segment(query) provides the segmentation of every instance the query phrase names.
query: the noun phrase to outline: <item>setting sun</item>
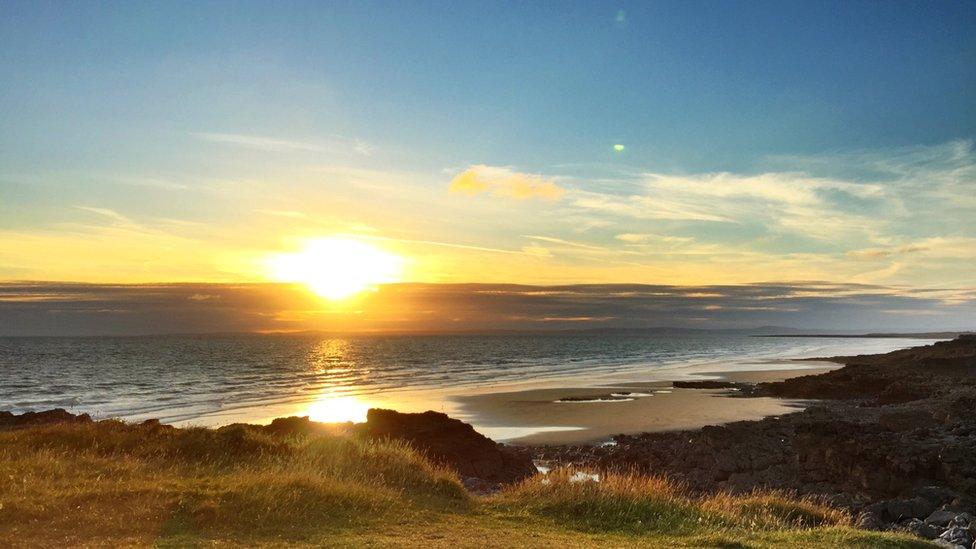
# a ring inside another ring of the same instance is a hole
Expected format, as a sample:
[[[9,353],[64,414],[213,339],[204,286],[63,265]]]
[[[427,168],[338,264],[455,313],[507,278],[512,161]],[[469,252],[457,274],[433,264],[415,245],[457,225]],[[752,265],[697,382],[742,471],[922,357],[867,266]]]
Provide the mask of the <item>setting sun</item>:
[[[367,243],[347,238],[323,238],[308,241],[302,250],[294,253],[279,254],[269,260],[273,278],[280,281],[303,283],[318,295],[332,300],[344,299],[378,284],[398,281],[402,270],[403,258]]]

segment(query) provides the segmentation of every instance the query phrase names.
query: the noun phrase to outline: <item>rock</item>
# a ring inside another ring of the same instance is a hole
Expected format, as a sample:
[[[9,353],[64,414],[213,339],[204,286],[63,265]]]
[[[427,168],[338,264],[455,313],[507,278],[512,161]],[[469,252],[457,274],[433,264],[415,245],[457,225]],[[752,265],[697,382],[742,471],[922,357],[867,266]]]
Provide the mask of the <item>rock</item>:
[[[972,532],[970,531],[968,527],[960,526],[952,526],[938,537],[940,539],[946,542],[968,548],[972,546],[974,539]]]
[[[497,485],[476,477],[470,477],[462,476],[461,479],[462,485],[470,492],[477,494],[488,494],[496,491],[498,485]]]
[[[87,414],[72,414],[60,408],[37,412],[26,412],[20,415],[16,415],[6,411],[0,411],[0,429],[11,429],[44,425],[62,424],[71,423],[77,424],[86,423],[92,423],[91,417]]]
[[[921,496],[917,496],[908,501],[911,507],[911,517],[916,518],[923,519],[930,515],[934,511],[938,508],[938,504],[933,501]]]
[[[883,389],[878,395],[876,399],[877,403],[882,405],[891,404],[897,404],[915,401],[923,399],[929,396],[927,388],[918,384],[907,381],[895,381]]]
[[[448,466],[464,477],[472,477],[495,483],[512,483],[536,474],[536,469],[529,454],[498,444],[475,431],[471,425],[449,417],[445,414],[432,411],[411,414],[382,409],[370,409],[367,413],[367,422],[361,426],[364,436],[376,439],[396,439],[406,441],[433,460]]]
[[[948,527],[950,522],[960,513],[940,509],[931,513],[925,520],[926,523],[939,527]]]
[[[904,409],[882,413],[878,419],[878,424],[882,427],[890,431],[910,431],[915,429],[932,427],[935,421],[932,415],[924,410]]]
[[[953,543],[940,539],[932,540],[932,543],[939,547],[943,547],[947,549],[969,549],[968,547],[961,545]]]
[[[951,423],[961,421],[971,417],[973,410],[976,410],[976,394],[970,393],[959,396],[939,408],[935,413],[936,418],[946,423]]]
[[[940,529],[919,519],[913,519],[905,526],[905,530],[912,534],[921,538],[931,540],[939,537],[940,533]]]
[[[893,522],[898,522],[906,519],[917,518],[917,516],[914,512],[913,504],[914,502],[910,500],[902,500],[896,499],[894,500],[888,500],[885,505],[887,512],[885,518]]]
[[[860,529],[869,530],[882,531],[887,529],[887,523],[875,513],[870,511],[865,511],[860,514],[855,522],[855,526]]]
[[[308,416],[291,416],[287,417],[276,418],[268,425],[263,429],[270,434],[283,435],[308,435],[316,430],[316,422],[312,422]]]
[[[162,424],[158,419],[152,418],[153,419],[148,419],[138,424],[139,427],[148,431],[154,432],[167,431],[171,431],[177,429],[171,425],[166,424]]]
[[[976,529],[976,522],[974,522],[973,516],[967,513],[963,513],[953,518],[949,523],[950,528],[954,527],[958,527],[967,528],[971,530]]]
[[[672,386],[676,388],[712,389],[733,388],[737,388],[740,384],[733,382],[717,380],[693,380],[689,381],[673,381]]]
[[[936,508],[941,505],[952,501],[955,496],[952,490],[938,486],[927,486],[917,489],[915,492],[918,496],[934,504]]]

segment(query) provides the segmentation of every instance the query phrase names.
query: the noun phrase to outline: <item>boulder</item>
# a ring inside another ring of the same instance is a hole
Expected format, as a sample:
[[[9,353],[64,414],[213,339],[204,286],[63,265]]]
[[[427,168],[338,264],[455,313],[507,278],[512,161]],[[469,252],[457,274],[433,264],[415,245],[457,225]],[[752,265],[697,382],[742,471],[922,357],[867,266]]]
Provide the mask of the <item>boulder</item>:
[[[434,461],[450,467],[463,477],[472,477],[493,483],[512,483],[528,477],[537,472],[530,455],[499,444],[475,431],[472,426],[439,412],[429,411],[422,413],[404,413],[383,409],[370,409],[367,414],[367,421],[362,426],[362,432],[367,438],[404,440]]]
[[[942,547],[946,549],[969,549],[968,547],[961,545],[949,542],[942,539],[936,539],[931,542],[937,546]]]
[[[972,546],[974,538],[972,533],[968,527],[960,526],[952,526],[938,537],[945,542],[968,548]]]
[[[949,524],[959,513],[942,509],[940,509],[931,513],[925,520],[926,523],[939,527],[947,528]]]
[[[887,524],[877,513],[870,511],[864,511],[857,518],[855,525],[857,528],[867,530],[882,531],[887,529]]]
[[[936,508],[941,505],[952,501],[955,496],[952,490],[939,486],[925,486],[916,490],[916,494],[920,497],[932,503]]]
[[[939,537],[940,533],[940,529],[917,518],[912,520],[905,526],[905,530],[910,533],[921,538],[931,540]]]

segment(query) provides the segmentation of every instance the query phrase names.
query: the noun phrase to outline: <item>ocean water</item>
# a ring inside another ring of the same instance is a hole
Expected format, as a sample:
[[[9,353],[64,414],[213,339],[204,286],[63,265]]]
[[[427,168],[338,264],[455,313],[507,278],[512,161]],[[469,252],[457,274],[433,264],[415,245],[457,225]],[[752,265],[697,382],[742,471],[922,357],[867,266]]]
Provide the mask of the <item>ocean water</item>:
[[[237,421],[263,422],[277,416],[300,414],[323,420],[361,420],[367,407],[377,405],[413,411],[431,408],[451,412],[453,396],[520,387],[584,387],[625,380],[675,379],[690,369],[713,371],[790,367],[788,359],[847,354],[872,353],[928,343],[915,339],[807,338],[763,338],[723,335],[646,335],[630,333],[561,333],[538,335],[367,336],[341,337],[278,335],[172,336],[109,338],[0,338],[0,409],[19,412],[59,407],[100,418],[114,417],[135,421],[151,418],[174,424],[220,425]]]

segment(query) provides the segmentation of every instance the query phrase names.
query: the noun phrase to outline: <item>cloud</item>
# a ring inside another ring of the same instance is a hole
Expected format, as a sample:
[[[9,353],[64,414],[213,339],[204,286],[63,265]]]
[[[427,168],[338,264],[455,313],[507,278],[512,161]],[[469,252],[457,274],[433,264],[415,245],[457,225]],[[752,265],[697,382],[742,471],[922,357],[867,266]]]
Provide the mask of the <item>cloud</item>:
[[[78,205],[74,208],[81,210],[100,215],[108,218],[118,223],[128,225],[132,224],[132,221],[127,217],[111,209],[105,208]]]
[[[36,283],[0,283],[0,335],[132,335],[158,333],[197,333],[243,331],[430,332],[555,329],[685,327],[746,329],[772,325],[843,332],[930,330],[971,328],[976,309],[976,291],[969,289],[906,290],[902,288],[863,284],[810,283],[687,286],[624,284],[533,286],[510,284],[394,284],[380,286],[375,293],[365,295],[354,311],[343,314],[323,307],[300,286],[277,284],[159,284],[143,285]]]
[[[616,239],[629,244],[641,244],[651,242],[660,242],[676,244],[693,242],[695,239],[691,237],[683,237],[644,233],[622,233],[615,236]]]
[[[600,246],[596,246],[584,243],[552,237],[535,235],[525,235],[525,238],[562,246],[587,250],[604,251],[606,248]]]
[[[482,165],[474,165],[455,176],[452,180],[449,188],[451,192],[475,195],[488,192],[495,195],[522,200],[536,198],[546,200],[558,200],[565,194],[566,190],[556,184],[554,180],[537,175],[517,172],[507,167],[497,167]]]
[[[195,136],[203,140],[215,143],[239,146],[275,152],[294,151],[324,151],[323,147],[310,143],[251,135],[218,133],[196,133]]]
[[[885,198],[882,185],[861,184],[790,173],[770,173],[755,175],[720,173],[675,176],[646,172],[642,177],[644,194],[625,196],[581,191],[573,194],[575,206],[588,210],[595,210],[619,216],[646,219],[739,224],[762,224],[771,232],[800,234],[813,239],[832,239],[844,234],[870,235],[875,231],[880,219],[842,208],[842,202],[852,200],[881,203]]]
[[[932,237],[898,245],[852,250],[846,253],[849,257],[860,259],[878,259],[911,254],[931,259],[935,258],[948,259],[971,259],[976,262],[976,237]]]
[[[906,252],[896,243],[936,238],[976,238],[976,155],[971,139],[938,145],[802,157],[775,157],[766,163],[783,169],[755,173],[728,173],[670,174],[647,172],[631,178],[630,192],[600,192],[581,182],[567,194],[575,215],[601,216],[607,219],[656,221],[658,226],[677,221],[700,242],[717,241],[727,244],[737,230],[754,238],[758,231],[764,238],[801,238],[811,241],[803,246],[810,249],[829,247],[848,253],[848,257],[886,257]],[[626,237],[620,240],[633,242],[640,237]],[[764,241],[752,240],[754,247]]]
[[[327,136],[323,139],[311,142],[256,135],[223,133],[198,132],[193,134],[197,138],[206,141],[219,144],[242,147],[270,152],[350,152],[365,156],[370,155],[376,148],[370,144],[360,139],[351,139],[334,135]]]

